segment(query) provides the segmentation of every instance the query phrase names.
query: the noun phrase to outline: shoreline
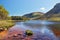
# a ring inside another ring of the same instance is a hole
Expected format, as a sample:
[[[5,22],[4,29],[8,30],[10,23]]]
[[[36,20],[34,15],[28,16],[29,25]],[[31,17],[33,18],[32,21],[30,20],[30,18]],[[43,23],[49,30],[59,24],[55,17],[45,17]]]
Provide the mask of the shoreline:
[[[8,31],[6,30],[0,33],[0,39],[3,39],[8,33]]]

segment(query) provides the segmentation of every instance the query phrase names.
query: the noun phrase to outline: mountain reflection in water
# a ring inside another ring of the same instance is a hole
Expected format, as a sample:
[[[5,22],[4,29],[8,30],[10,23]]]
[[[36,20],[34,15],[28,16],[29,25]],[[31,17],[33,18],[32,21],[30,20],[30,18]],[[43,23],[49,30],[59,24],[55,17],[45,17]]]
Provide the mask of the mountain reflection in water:
[[[58,40],[56,36],[51,29],[52,27],[49,25],[53,25],[57,23],[53,22],[45,21],[37,20],[29,20],[31,21],[21,22],[16,22],[15,26],[13,26],[13,27],[9,29],[8,34],[9,34],[13,33],[14,36],[14,33],[20,33],[18,32],[22,33],[19,31],[23,30],[24,31],[28,30],[32,30],[35,36],[36,36],[36,38],[38,34],[38,37],[44,39],[45,36],[51,39],[52,40]],[[16,29],[16,32],[15,31]],[[38,39],[39,38],[37,38],[37,39]]]

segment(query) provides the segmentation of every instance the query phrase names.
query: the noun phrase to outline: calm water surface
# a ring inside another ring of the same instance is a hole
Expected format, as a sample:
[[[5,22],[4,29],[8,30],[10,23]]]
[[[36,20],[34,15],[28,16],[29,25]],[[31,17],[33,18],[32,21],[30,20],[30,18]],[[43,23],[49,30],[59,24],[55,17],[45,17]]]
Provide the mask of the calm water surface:
[[[52,22],[39,20],[32,20],[28,21],[22,22],[17,22],[16,25],[9,29],[9,34],[11,30],[12,32],[16,30],[17,31],[23,30],[23,31],[27,30],[31,30],[34,31],[32,32],[36,34],[39,33],[41,35],[46,35],[51,38],[55,40],[55,38],[58,38],[56,36],[51,29],[53,26],[50,26],[50,25],[60,24],[59,22]],[[60,25],[59,25],[59,26],[60,26]]]

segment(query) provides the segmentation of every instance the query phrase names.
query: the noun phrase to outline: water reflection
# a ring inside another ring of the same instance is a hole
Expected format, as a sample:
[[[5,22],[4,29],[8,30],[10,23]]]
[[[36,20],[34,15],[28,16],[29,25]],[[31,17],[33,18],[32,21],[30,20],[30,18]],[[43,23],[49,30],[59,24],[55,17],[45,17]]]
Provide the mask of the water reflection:
[[[9,30],[13,29],[11,30],[15,29],[16,30],[20,30],[20,29],[25,31],[26,30],[31,30],[35,33],[39,33],[40,31],[41,35],[46,35],[51,38],[55,40],[56,37],[51,29],[50,24],[51,26],[55,24],[55,22],[44,21],[38,20],[37,21],[35,20],[30,21],[32,20],[24,22],[17,22],[15,26]]]
[[[47,26],[55,23],[54,22],[42,21],[29,21],[24,23],[23,23],[26,27],[33,30],[34,31],[38,31],[46,35],[53,36],[55,36],[52,30],[49,29],[51,28]]]

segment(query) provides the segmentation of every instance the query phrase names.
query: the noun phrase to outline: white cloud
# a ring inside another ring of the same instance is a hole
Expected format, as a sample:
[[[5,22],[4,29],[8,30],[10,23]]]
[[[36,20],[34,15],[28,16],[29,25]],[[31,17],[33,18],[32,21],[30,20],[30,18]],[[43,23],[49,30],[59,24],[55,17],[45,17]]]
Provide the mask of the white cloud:
[[[43,11],[46,9],[43,7],[41,8],[39,9]]]

